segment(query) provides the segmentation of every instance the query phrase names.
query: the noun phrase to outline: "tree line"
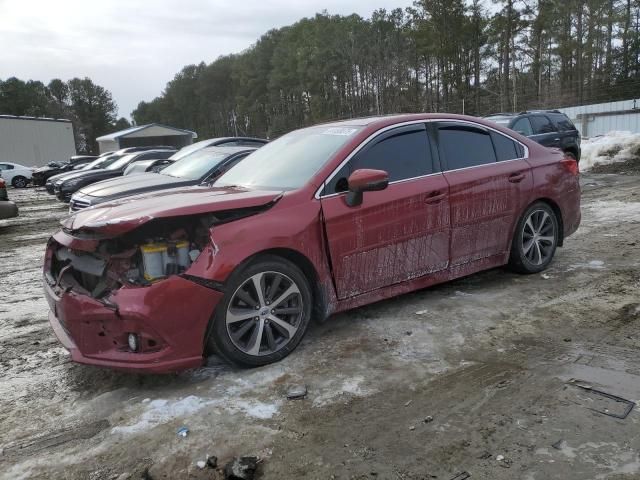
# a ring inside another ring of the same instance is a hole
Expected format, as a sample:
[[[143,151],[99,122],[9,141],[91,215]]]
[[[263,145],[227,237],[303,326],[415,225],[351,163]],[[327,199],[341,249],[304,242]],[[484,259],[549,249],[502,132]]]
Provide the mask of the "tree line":
[[[66,82],[59,79],[53,79],[46,85],[40,81],[29,80],[25,81],[12,77],[2,81],[0,78],[0,114],[23,116],[61,118],[73,121],[76,150],[80,153],[94,153],[98,151],[96,138],[104,134],[129,127],[130,123],[124,118],[116,119],[117,107],[109,91],[87,79],[74,78]]]
[[[253,46],[239,54],[223,56],[209,64],[187,65],[169,82],[161,95],[150,102],[141,102],[131,116],[137,124],[159,122],[197,131],[202,138],[235,134],[274,137],[292,129],[330,119],[401,112],[448,112],[484,115],[495,112],[567,106],[632,98],[640,93],[640,0],[494,0],[491,4],[481,0],[417,0],[412,8],[376,11],[369,17],[331,15],[325,12],[264,34]]]

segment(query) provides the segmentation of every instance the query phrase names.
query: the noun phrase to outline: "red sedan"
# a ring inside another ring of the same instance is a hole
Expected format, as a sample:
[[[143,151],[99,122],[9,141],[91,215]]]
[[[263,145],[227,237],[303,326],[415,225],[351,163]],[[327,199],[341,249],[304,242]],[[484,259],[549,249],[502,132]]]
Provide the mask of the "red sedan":
[[[280,360],[296,348],[312,319],[322,321],[331,314],[506,264],[520,273],[536,273],[548,267],[558,246],[580,226],[580,194],[576,161],[495,124],[472,117],[437,114],[416,114],[358,119],[315,126],[291,132],[248,156],[213,185],[192,187],[125,199],[84,210],[70,217],[48,243],[44,266],[45,292],[51,308],[50,319],[53,330],[77,362],[136,371],[165,372],[200,366],[208,352],[215,352],[239,366],[257,366]]]

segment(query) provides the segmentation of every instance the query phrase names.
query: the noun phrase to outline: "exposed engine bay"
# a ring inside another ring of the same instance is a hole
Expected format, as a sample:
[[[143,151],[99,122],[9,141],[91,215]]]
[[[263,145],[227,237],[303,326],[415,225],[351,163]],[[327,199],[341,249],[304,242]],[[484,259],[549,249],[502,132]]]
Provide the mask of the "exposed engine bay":
[[[49,268],[45,275],[49,284],[64,290],[71,290],[104,301],[109,293],[119,289],[124,286],[139,287],[149,286],[170,276],[183,274],[197,258],[205,247],[211,243],[210,231],[213,226],[225,223],[258,213],[261,208],[246,208],[236,210],[189,216],[154,219],[127,233],[115,238],[99,239],[99,235],[92,235],[98,238],[97,246],[92,252],[69,248],[56,242],[52,238],[53,245]],[[87,232],[74,232],[78,238],[92,238],[91,234]]]

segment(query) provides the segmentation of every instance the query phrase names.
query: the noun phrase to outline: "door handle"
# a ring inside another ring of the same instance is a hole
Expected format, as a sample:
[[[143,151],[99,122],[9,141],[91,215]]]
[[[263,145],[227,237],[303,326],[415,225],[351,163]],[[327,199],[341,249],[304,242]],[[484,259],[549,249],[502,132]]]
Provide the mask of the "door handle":
[[[434,191],[430,193],[429,193],[425,199],[425,203],[430,204],[436,204],[440,202],[445,198],[446,194],[441,192],[442,191]]]
[[[518,173],[511,174],[508,178],[508,181],[512,183],[518,183],[522,181],[525,177],[525,174],[520,172]]]

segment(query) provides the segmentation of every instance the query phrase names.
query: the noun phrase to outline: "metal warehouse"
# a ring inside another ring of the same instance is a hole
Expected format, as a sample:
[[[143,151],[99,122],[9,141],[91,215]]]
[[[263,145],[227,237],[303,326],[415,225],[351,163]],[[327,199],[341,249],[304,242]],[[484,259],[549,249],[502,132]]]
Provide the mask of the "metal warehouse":
[[[164,145],[179,148],[192,144],[197,135],[195,132],[159,124],[154,123],[146,125],[136,126],[96,138],[99,144],[100,153],[116,150],[127,147]]]
[[[76,150],[72,124],[70,120],[45,118],[25,117],[6,115],[0,115],[0,162],[9,162],[21,164],[27,166],[42,166],[51,161],[68,161],[71,156],[76,155]]]
[[[564,108],[558,109],[564,113],[572,120],[583,137],[592,137],[600,135],[604,135],[612,131],[628,131],[634,133],[640,133],[640,99],[629,100],[582,106]]]

